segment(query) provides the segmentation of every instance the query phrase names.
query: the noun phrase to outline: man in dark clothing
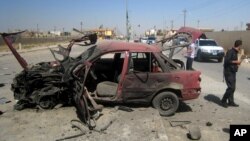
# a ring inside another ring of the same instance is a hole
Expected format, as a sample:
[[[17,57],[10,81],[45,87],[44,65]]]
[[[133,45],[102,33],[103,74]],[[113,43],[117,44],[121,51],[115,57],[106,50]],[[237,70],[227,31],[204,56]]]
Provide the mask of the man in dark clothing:
[[[237,55],[239,51],[241,46],[242,46],[242,41],[240,40],[236,40],[233,48],[228,51],[227,51],[226,55],[224,59],[224,76],[226,81],[227,87],[226,91],[221,101],[223,107],[227,108],[229,106],[238,107],[239,105],[234,102],[234,93],[236,86],[236,72],[238,71],[238,67],[241,63],[242,62],[238,60],[238,56]],[[228,104],[227,102],[228,99]]]

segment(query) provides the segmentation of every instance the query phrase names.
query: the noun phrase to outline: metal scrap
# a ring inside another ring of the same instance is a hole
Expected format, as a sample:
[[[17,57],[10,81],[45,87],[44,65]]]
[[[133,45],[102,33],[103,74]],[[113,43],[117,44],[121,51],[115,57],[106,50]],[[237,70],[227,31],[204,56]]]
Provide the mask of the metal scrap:
[[[169,121],[169,122],[172,127],[181,126],[186,124],[190,124],[192,122],[190,121]]]
[[[187,135],[189,139],[195,140],[199,140],[201,137],[201,132],[199,127],[197,126],[190,126],[188,130],[189,130],[189,133]]]
[[[6,85],[4,83],[0,83],[0,87],[4,87]]]
[[[11,101],[4,97],[1,97],[0,100],[0,104],[4,104],[12,102]]]

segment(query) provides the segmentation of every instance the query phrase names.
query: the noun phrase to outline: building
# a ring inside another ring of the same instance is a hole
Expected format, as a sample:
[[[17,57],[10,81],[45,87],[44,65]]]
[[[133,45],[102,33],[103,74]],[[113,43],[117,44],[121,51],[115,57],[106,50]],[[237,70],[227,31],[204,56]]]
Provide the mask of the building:
[[[247,23],[246,26],[247,26],[246,30],[250,30],[250,23]]]
[[[113,39],[115,37],[115,33],[113,29],[107,29],[109,28],[104,29],[103,28],[99,29],[94,29],[89,31],[97,33],[98,38],[101,39]]]

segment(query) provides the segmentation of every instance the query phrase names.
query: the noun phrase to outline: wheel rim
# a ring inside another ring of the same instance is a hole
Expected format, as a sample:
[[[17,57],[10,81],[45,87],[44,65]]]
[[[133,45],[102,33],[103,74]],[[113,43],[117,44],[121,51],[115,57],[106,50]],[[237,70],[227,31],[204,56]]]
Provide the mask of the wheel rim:
[[[174,105],[174,100],[172,98],[168,97],[167,97],[163,99],[162,99],[160,103],[160,105],[161,109],[165,111],[171,109]]]

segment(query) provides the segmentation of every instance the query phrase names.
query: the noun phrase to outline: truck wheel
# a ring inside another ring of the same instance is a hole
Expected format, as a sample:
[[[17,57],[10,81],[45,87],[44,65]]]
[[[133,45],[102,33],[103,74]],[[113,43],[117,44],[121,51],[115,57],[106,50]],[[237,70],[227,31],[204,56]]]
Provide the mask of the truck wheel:
[[[202,62],[201,50],[200,52],[200,49],[197,53],[197,61]]]
[[[223,58],[219,58],[218,61],[219,63],[222,62]]]
[[[157,109],[158,109],[158,110],[160,114],[160,115],[164,116],[168,116],[173,115],[176,111],[179,105],[179,101],[178,97],[174,93],[167,91],[160,93],[157,95],[155,97],[152,102],[153,107]]]

